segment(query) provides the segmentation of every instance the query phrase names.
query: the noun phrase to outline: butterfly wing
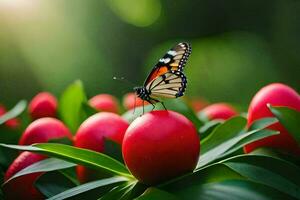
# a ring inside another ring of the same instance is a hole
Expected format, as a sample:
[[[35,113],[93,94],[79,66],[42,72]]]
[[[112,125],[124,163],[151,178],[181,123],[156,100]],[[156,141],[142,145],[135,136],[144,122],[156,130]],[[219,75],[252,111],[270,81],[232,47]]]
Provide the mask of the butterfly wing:
[[[144,86],[146,86],[155,79],[160,76],[170,71],[180,71],[182,72],[188,58],[191,52],[191,46],[187,43],[179,43],[168,51],[159,61],[155,66],[147,78],[144,84]]]
[[[168,98],[176,98],[184,95],[185,90],[186,88],[187,80],[183,72],[179,71],[170,71],[163,74],[161,75],[146,85],[146,90],[148,90],[151,98],[161,98],[159,97]]]

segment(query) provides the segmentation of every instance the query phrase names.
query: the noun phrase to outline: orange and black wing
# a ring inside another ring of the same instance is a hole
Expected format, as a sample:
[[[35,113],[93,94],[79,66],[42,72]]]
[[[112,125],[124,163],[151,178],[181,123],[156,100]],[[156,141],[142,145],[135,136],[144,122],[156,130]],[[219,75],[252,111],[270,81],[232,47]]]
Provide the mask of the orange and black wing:
[[[174,47],[169,50],[159,61],[155,66],[147,78],[144,84],[145,87],[151,82],[158,77],[171,71],[178,71],[182,72],[188,58],[191,52],[191,46],[187,43],[182,42],[178,44]]]

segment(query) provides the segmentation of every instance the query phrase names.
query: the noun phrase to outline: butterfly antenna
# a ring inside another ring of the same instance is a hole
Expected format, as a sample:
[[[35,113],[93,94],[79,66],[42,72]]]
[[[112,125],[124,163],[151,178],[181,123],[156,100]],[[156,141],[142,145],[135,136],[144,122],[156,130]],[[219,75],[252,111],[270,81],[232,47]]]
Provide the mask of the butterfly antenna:
[[[137,85],[133,83],[126,79],[127,78],[121,77],[113,77],[113,80],[117,80],[131,85],[134,86],[135,86]]]

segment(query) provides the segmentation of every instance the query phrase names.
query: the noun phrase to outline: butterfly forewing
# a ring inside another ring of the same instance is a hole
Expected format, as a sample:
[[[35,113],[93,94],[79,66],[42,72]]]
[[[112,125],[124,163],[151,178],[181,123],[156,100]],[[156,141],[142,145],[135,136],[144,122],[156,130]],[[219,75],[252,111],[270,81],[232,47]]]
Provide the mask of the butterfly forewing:
[[[155,66],[147,78],[144,84],[144,86],[146,86],[152,81],[158,77],[170,71],[183,71],[183,67],[185,66],[187,59],[189,56],[191,52],[191,48],[189,44],[187,43],[179,43],[174,47],[167,52],[159,61]]]

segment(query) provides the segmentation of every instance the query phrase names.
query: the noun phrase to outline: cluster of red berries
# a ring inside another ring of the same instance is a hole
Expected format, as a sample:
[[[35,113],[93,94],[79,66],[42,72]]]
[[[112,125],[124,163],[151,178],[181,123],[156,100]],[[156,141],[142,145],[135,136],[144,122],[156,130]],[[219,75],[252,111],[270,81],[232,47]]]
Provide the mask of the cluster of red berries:
[[[153,111],[140,116],[130,124],[118,114],[120,109],[116,98],[107,94],[100,94],[90,99],[90,105],[101,112],[93,115],[84,121],[78,129],[74,137],[69,130],[57,117],[57,99],[49,93],[40,93],[32,99],[29,105],[29,113],[33,121],[26,129],[19,141],[19,145],[29,145],[35,143],[47,142],[52,139],[67,138],[74,143],[74,146],[105,153],[104,139],[108,139],[122,145],[123,158],[127,167],[138,180],[146,184],[155,184],[191,171],[195,168],[199,157],[200,149],[200,140],[196,129],[190,120],[178,113],[171,111]],[[294,90],[285,84],[275,83],[264,87],[253,97],[248,110],[248,127],[256,120],[266,117],[272,117],[273,115],[268,108],[267,103],[276,106],[287,106],[300,112],[300,95]],[[283,149],[299,156],[300,152],[299,146],[285,128],[279,122],[267,128],[280,131],[280,135],[275,135],[249,144],[244,147],[244,152],[248,153],[259,147],[271,147]],[[32,185],[41,173],[35,173],[17,178],[8,183],[5,188],[5,193],[11,195],[11,199],[20,197],[26,199],[42,199],[42,194]],[[207,102],[195,101],[191,104],[209,120],[220,119],[225,120],[239,114],[231,105],[224,103],[219,103],[206,106]],[[5,180],[7,180],[20,170],[46,157],[28,152],[22,152],[8,169],[5,175]],[[77,166],[78,179],[83,183],[106,175],[81,166]],[[141,106],[143,102],[139,99],[135,102],[135,94],[129,94],[124,97],[123,102],[125,109],[132,109],[134,105]]]

